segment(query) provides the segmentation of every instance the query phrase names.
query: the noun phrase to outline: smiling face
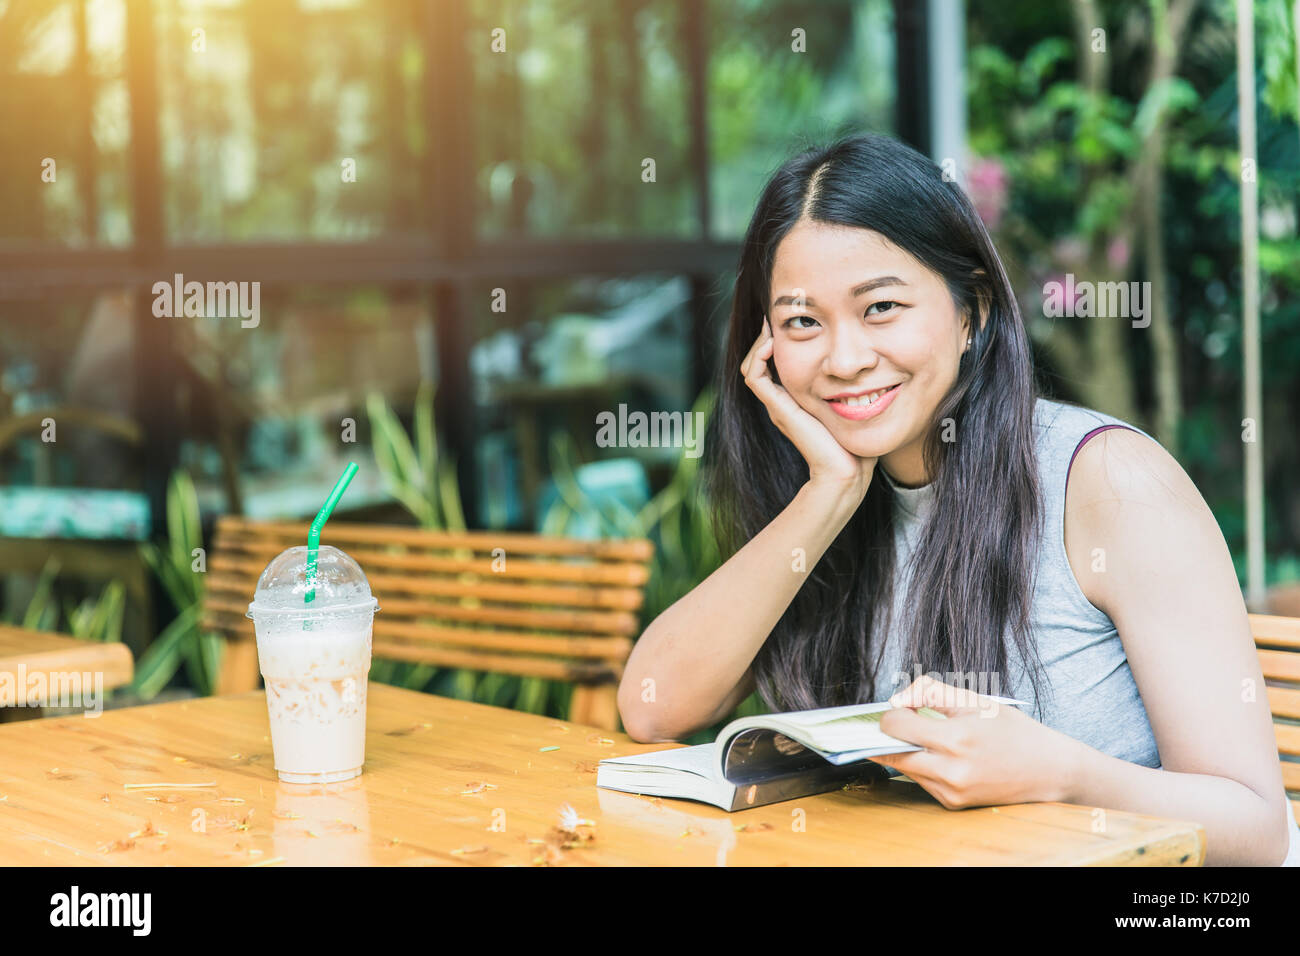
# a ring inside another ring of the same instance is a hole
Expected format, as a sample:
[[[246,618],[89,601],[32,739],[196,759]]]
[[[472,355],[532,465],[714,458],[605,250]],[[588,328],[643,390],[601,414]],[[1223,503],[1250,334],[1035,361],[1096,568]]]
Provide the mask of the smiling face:
[[[877,457],[893,479],[904,485],[919,486],[931,480],[924,470],[922,448],[936,408],[955,382],[969,332],[967,318],[957,309],[943,279],[877,232],[801,219],[780,242],[774,262],[770,294],[773,361],[780,381],[797,403],[824,424],[845,449],[861,457]],[[889,388],[894,389],[868,405],[862,396]]]

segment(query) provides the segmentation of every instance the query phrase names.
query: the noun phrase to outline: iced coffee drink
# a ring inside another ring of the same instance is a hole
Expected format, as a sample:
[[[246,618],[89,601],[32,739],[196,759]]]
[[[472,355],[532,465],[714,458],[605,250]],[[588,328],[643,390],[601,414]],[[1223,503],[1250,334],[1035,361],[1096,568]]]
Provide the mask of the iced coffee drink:
[[[373,615],[378,606],[356,561],[335,547],[321,546],[313,586],[306,581],[307,547],[290,548],[272,561],[264,571],[248,613],[255,623],[260,670],[264,678],[275,767],[281,780],[290,783],[327,783],[359,776],[364,762],[366,703]]]

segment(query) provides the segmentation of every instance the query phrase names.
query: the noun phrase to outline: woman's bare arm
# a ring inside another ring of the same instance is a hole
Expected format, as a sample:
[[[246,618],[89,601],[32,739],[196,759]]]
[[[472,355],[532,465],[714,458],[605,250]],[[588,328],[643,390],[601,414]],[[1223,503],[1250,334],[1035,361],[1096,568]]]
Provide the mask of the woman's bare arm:
[[[1082,448],[1071,472],[1066,513],[1067,552],[1086,597],[1111,617],[1120,634],[1159,749],[1163,769],[1146,768],[1083,747],[1066,801],[1199,822],[1206,828],[1208,865],[1278,865],[1287,851],[1290,808],[1285,797],[1267,696],[1241,593],[1228,548],[1208,506],[1178,463],[1155,443],[1129,430],[1107,430]]]
[[[712,574],[656,618],[637,641],[627,663],[618,694],[619,711],[628,734],[640,742],[678,740],[726,716],[753,689],[751,662],[811,571],[862,501],[858,490],[833,483],[808,482],[777,517]]]

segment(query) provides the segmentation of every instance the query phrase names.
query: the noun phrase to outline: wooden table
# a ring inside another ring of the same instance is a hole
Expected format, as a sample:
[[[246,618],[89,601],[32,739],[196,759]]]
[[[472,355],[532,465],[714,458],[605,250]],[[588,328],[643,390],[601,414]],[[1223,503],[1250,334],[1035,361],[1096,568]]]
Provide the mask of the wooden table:
[[[102,691],[129,683],[133,675],[133,659],[129,648],[121,642],[102,642],[78,639],[67,636],[0,625],[0,711],[7,705],[13,707],[34,706],[59,703],[47,700],[50,687],[58,694],[61,687],[70,686],[71,675],[102,675]]]
[[[539,716],[370,684],[366,765],[360,778],[332,785],[282,785],[274,774],[264,692],[111,710],[96,718],[74,717],[0,725],[0,864],[213,865],[839,865],[1202,864],[1205,836],[1199,825],[1109,810],[1099,833],[1093,808],[1045,803],[949,812],[914,783],[896,780],[733,813],[690,801],[658,799],[595,788],[597,760],[666,747],[631,743],[628,737]],[[593,825],[576,824],[577,840],[556,835],[565,803]],[[148,789],[162,782],[190,787]]]

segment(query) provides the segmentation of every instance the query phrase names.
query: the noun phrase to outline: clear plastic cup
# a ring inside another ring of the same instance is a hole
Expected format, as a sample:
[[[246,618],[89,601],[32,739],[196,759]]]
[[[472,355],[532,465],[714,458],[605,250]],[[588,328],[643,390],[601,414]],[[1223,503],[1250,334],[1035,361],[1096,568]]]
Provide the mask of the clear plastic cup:
[[[318,552],[314,599],[306,603],[307,546],[296,546],[281,553],[263,570],[247,614],[254,621],[260,669],[264,679],[275,767],[281,781],[288,783],[328,783],[358,777],[364,764],[366,700],[371,654],[373,615],[379,606],[358,563],[341,550],[322,544]]]

